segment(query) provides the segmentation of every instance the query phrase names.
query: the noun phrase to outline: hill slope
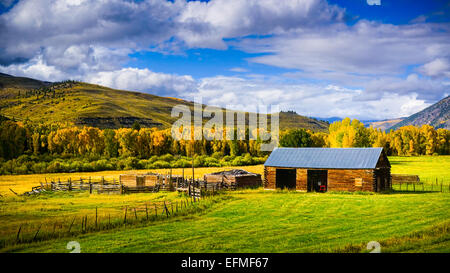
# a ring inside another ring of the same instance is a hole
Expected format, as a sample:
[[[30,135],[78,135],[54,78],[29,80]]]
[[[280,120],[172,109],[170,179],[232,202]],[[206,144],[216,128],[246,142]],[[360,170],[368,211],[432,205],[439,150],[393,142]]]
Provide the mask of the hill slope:
[[[181,99],[157,96],[145,93],[118,90],[92,84],[77,82],[48,83],[26,78],[18,78],[0,73],[0,96],[0,114],[20,121],[27,120],[44,123],[67,122],[81,126],[85,125],[103,128],[110,128],[131,127],[136,120],[144,127],[169,128],[178,117],[171,117],[171,112],[173,107],[180,104],[187,105],[193,113],[193,103]],[[328,127],[327,123],[295,114],[286,114],[282,112],[280,116],[280,128],[304,128],[316,131],[327,131]]]
[[[51,83],[45,82],[29,78],[23,77],[15,77],[7,74],[1,73],[0,74],[0,89],[14,89],[18,90],[25,89],[34,89],[43,87]]]
[[[386,120],[374,121],[364,122],[367,128],[368,127],[372,126],[373,128],[380,129],[384,131],[397,124],[403,120],[405,118],[400,118],[396,119],[390,119]]]
[[[389,128],[392,129],[396,129],[400,127],[409,125],[420,126],[426,124],[428,124],[436,128],[441,128],[450,129],[450,96],[447,97],[436,103],[421,111],[406,118],[402,121]]]

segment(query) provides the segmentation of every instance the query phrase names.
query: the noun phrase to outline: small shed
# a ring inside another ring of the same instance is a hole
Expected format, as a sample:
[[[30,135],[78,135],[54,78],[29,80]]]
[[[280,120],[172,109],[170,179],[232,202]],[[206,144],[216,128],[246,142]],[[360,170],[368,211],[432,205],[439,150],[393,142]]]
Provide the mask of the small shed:
[[[159,175],[154,173],[149,173],[147,174],[121,174],[119,177],[120,184],[127,187],[139,187],[154,186],[158,183],[159,179]]]
[[[315,191],[319,192],[330,191],[368,191],[379,192],[391,188],[391,181],[390,170],[391,166],[383,148],[276,148],[272,152],[264,165],[264,170],[265,178],[264,185],[265,189],[287,188],[299,191],[310,192]]]
[[[230,185],[234,184],[237,188],[254,187],[258,187],[262,185],[261,174],[252,173],[241,169],[234,169],[232,170],[222,171],[204,175],[204,180],[208,183],[224,183]]]

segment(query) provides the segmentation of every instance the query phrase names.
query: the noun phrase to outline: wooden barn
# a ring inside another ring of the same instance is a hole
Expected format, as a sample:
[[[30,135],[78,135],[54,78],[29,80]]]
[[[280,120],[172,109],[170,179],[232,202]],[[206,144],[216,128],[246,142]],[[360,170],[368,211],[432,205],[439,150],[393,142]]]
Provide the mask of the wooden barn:
[[[271,154],[264,165],[265,178],[264,185],[265,189],[287,188],[305,192],[346,191],[368,191],[379,192],[391,188],[390,164],[386,155],[382,148],[276,148]]]
[[[218,172],[204,175],[204,180],[208,183],[224,183],[228,185],[234,185],[238,188],[253,187],[258,187],[262,185],[261,175],[259,174],[248,172],[244,170],[238,169],[229,170],[220,172]]]

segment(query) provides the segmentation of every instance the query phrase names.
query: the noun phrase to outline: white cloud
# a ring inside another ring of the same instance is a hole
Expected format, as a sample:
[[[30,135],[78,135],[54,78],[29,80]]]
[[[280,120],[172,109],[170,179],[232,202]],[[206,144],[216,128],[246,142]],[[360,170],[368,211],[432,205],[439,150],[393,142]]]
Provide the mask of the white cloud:
[[[128,68],[124,68],[116,71],[100,72],[88,75],[84,78],[89,82],[114,88],[128,90],[148,92],[161,95],[173,95],[175,91],[178,95],[179,93],[190,92],[195,89],[197,84],[191,76],[183,76],[161,73],[156,73],[146,69]]]
[[[450,64],[449,59],[442,58],[438,58],[434,60],[423,65],[419,70],[424,74],[433,77],[450,77]]]
[[[249,110],[256,105],[279,105],[281,110],[294,110],[303,115],[319,117],[327,117],[336,116],[363,119],[383,119],[397,117],[408,116],[430,105],[423,100],[417,98],[416,94],[396,94],[386,93],[376,100],[358,101],[357,98],[364,95],[364,91],[359,89],[351,89],[336,85],[307,84],[287,82],[279,78],[273,78],[267,79],[217,76],[201,79],[197,89],[184,95],[185,99],[192,100],[196,97],[202,97],[203,103],[224,107],[234,105],[233,109],[244,110]]]
[[[251,53],[265,52],[269,55],[252,58],[251,61],[281,67],[299,69],[308,72],[323,72],[328,71],[361,74],[395,74],[402,73],[405,66],[429,61],[450,51],[450,40],[448,36],[450,26],[416,25],[394,26],[361,20],[353,26],[348,26],[344,24],[337,24],[314,30],[293,32],[286,35],[270,37],[265,39],[258,39],[248,38],[236,44],[239,48]]]
[[[233,67],[235,68],[231,68],[230,71],[234,72],[243,73],[248,72],[248,70],[244,68],[238,67]]]
[[[367,0],[367,4],[370,5],[381,5],[381,0]]]
[[[368,81],[364,86],[366,91],[361,96],[355,99],[362,100],[376,100],[383,96],[383,94],[414,95],[418,97],[419,99],[427,101],[434,101],[442,98],[442,94],[448,89],[443,82],[439,80],[434,80],[425,78],[413,73],[409,75],[404,79],[396,77],[383,77]]]
[[[294,109],[303,114],[313,116],[353,116],[361,118],[389,118],[412,113],[447,94],[450,70],[450,23],[433,24],[424,22],[405,25],[393,25],[361,20],[352,26],[343,22],[344,10],[323,0],[295,0],[289,1],[267,0],[214,0],[206,2],[180,0],[176,1],[144,0],[139,2],[115,0],[22,0],[6,13],[0,15],[0,72],[52,81],[71,79],[83,80],[116,88],[148,92],[163,95],[191,97],[197,94],[204,96],[211,104],[280,104],[284,110]],[[232,72],[243,73],[240,77],[212,76],[197,80],[188,75],[158,73],[148,69],[124,68],[132,53],[149,50],[167,53],[181,52],[188,48],[206,48],[225,49],[230,46],[251,53],[268,53],[248,61],[262,64],[296,70],[279,77],[255,75],[241,67],[230,68]],[[367,4],[382,4],[377,0]]]
[[[253,34],[263,35],[284,33],[294,29],[303,29],[312,27],[333,21],[340,21],[343,17],[343,10],[335,6],[331,6],[322,0],[297,0],[289,1],[267,0],[249,0],[245,1],[237,0],[215,0],[208,2],[193,1],[188,3],[177,19],[181,28],[177,34],[189,47],[206,47],[222,49],[227,47],[222,38],[240,37]]]
[[[9,74],[16,76],[20,76],[29,77],[41,80],[48,81],[55,81],[66,80],[71,76],[59,70],[53,66],[47,65],[41,56],[37,56],[28,62],[23,64],[12,64],[8,66],[0,66],[0,71],[4,73]]]

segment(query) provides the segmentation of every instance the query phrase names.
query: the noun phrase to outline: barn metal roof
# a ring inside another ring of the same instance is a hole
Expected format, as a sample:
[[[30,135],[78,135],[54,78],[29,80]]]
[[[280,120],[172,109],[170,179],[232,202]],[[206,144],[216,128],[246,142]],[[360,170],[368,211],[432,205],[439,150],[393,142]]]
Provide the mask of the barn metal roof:
[[[376,166],[383,148],[275,148],[263,166],[280,167],[300,168],[343,169],[374,169]]]

